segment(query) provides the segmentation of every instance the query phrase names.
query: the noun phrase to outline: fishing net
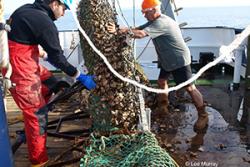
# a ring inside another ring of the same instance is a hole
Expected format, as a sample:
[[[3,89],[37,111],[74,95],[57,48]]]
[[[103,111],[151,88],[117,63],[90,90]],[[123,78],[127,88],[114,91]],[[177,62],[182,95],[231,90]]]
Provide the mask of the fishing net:
[[[136,127],[138,120],[137,121],[138,116],[135,116],[135,112],[139,110],[129,110],[125,111],[123,110],[117,111],[119,110],[114,110],[111,105],[104,100],[102,99],[106,99],[104,97],[100,97],[95,95],[91,95],[89,99],[90,103],[89,108],[89,112],[92,118],[93,118],[92,129],[95,133],[105,134],[107,133],[109,134],[110,132],[128,128],[129,126],[130,128],[128,129],[136,129]],[[127,105],[131,104],[132,106],[132,102]],[[121,105],[121,104],[122,103],[118,104]],[[135,105],[137,105],[136,102]]]
[[[91,145],[86,148],[86,152],[85,156],[81,160],[80,167],[87,167],[85,166],[94,167],[178,167],[177,163],[175,162],[165,150],[160,147],[157,140],[153,134],[149,132],[141,133],[129,135],[119,134],[108,137],[95,138],[92,134],[91,141]]]
[[[81,162],[81,166],[105,167],[106,166],[112,167],[127,166],[177,166],[169,155],[159,146],[157,141],[152,133],[134,133],[130,135],[121,131],[135,132],[137,129],[137,125],[140,119],[141,101],[140,103],[139,89],[132,85],[126,82],[121,82],[116,76],[111,74],[107,66],[91,47],[83,37],[81,37],[81,43],[85,65],[92,75],[96,75],[95,80],[98,86],[91,93],[89,98],[88,109],[92,119],[92,129],[93,133],[90,140],[90,144],[86,149],[86,153]],[[148,81],[146,76],[136,63],[133,49],[132,40],[128,37],[132,34],[113,34],[107,31],[108,22],[112,22],[118,27],[118,23],[115,0],[85,0],[79,2],[79,9],[78,13],[79,23],[96,47],[102,53],[113,68],[122,76],[133,80],[137,80],[146,85]],[[110,136],[108,137],[99,137],[101,136]]]

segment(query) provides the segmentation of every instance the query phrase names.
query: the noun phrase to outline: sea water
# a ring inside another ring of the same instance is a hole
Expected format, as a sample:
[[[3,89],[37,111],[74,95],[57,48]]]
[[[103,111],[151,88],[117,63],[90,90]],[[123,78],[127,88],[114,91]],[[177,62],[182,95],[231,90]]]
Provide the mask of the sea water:
[[[180,11],[178,17],[177,15],[177,20],[179,23],[186,22],[189,24],[185,27],[209,27],[222,26],[242,29],[246,28],[250,23],[250,16],[249,9],[250,11],[250,6],[245,6],[247,7],[241,6],[243,7],[209,7],[203,8],[205,7],[199,8],[184,8]],[[146,21],[139,9],[135,10],[134,13],[132,9],[130,10],[122,10],[122,13],[117,9],[118,12],[123,14],[124,18],[122,17],[118,17],[119,22],[122,26],[124,23],[126,27],[127,25],[126,23],[127,21],[129,26],[138,26],[146,22]],[[70,11],[66,11],[66,15],[55,22],[59,30],[73,30],[78,29]],[[5,16],[6,20],[10,14],[6,14]]]
[[[188,23],[187,27],[209,27],[222,26],[242,29],[246,27],[250,24],[250,12],[249,14],[250,7],[209,7],[205,8],[184,8],[180,11],[178,17],[177,15],[177,20],[179,23],[186,22]],[[146,22],[146,20],[143,16],[140,10],[135,10],[135,14],[132,10],[122,10],[122,15],[123,13],[124,18],[120,15],[122,17],[118,17],[119,22],[122,26],[124,23],[126,27],[127,25],[126,23],[127,21],[129,26],[138,26]],[[68,10],[65,17],[56,21],[56,25],[58,26],[59,30],[64,30],[77,29],[74,21],[72,17],[70,12]],[[67,24],[64,23],[67,22]]]

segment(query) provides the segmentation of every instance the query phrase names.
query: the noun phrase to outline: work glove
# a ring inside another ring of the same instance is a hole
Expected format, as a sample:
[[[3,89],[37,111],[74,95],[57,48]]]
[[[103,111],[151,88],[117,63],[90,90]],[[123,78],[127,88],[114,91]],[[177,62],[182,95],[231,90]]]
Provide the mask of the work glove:
[[[94,89],[96,86],[96,84],[93,78],[95,77],[91,75],[86,75],[81,73],[76,79],[77,80],[81,82],[88,90]]]

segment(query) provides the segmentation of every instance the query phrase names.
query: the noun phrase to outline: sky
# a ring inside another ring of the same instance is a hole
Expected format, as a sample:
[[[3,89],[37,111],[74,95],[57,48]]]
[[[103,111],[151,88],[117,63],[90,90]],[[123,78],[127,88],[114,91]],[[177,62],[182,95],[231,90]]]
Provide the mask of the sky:
[[[249,6],[250,8],[250,0],[175,0],[178,7],[216,7],[237,6]],[[33,0],[4,0],[5,12],[6,13],[11,13],[17,8],[22,5],[26,3],[32,3],[35,1]],[[133,7],[133,3],[128,3],[128,1],[135,2],[136,6],[136,7],[140,8],[140,7],[142,0],[119,0],[120,4],[121,5],[123,9],[131,8]]]

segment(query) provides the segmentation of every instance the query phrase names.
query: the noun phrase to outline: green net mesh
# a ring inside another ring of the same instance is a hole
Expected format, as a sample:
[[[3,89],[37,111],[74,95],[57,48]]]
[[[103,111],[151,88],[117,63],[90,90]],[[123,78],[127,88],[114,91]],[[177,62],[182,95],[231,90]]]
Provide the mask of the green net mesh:
[[[176,166],[173,160],[159,145],[155,137],[152,133],[144,133],[129,135],[109,135],[123,131],[133,132],[137,130],[137,125],[139,121],[140,104],[139,99],[138,88],[126,82],[122,82],[114,75],[112,75],[104,62],[93,50],[90,45],[86,44],[86,40],[81,36],[81,43],[83,54],[85,64],[89,71],[96,76],[95,80],[98,86],[91,93],[88,103],[88,110],[92,119],[92,126],[93,134],[90,143],[86,150],[86,154],[81,161],[81,166],[88,166],[99,167],[112,166],[116,167],[123,166],[171,166]],[[120,75],[134,80],[138,80],[136,76],[139,76],[140,83],[144,84],[148,84],[147,78],[140,66],[135,63],[134,57],[133,42],[128,40],[128,34],[120,34],[116,35],[108,32],[107,27],[108,22],[118,23],[115,0],[84,0],[79,2],[78,18],[82,27],[86,32],[100,52],[104,54],[107,60]],[[99,138],[96,136],[110,136]]]
[[[91,105],[88,107],[90,108],[89,111],[91,115],[93,118],[93,123],[92,127],[94,131],[103,132],[108,132],[112,130],[114,128],[112,124],[111,110],[110,107],[107,102],[103,101],[101,101],[101,98],[97,96],[93,95],[91,95],[90,100]]]
[[[138,120],[137,121],[138,116],[136,116],[133,110],[129,110],[122,112],[123,110],[117,111],[119,110],[113,110],[109,103],[105,100],[104,99],[103,101],[101,97],[95,95],[91,95],[89,99],[90,101],[89,110],[88,110],[90,114],[93,119],[92,128],[95,133],[102,133],[100,134],[106,133],[104,134],[114,131],[123,129],[128,126],[126,126],[126,123],[129,123],[129,129],[136,129],[136,127]]]
[[[153,133],[148,132],[144,133],[128,135],[121,134],[117,135],[114,135],[108,138],[106,137],[96,138],[92,135],[91,142],[91,146],[87,147],[85,156],[81,160],[80,167],[87,167],[85,166],[94,167],[178,167],[175,161],[171,158],[169,154],[158,145],[158,142]]]

